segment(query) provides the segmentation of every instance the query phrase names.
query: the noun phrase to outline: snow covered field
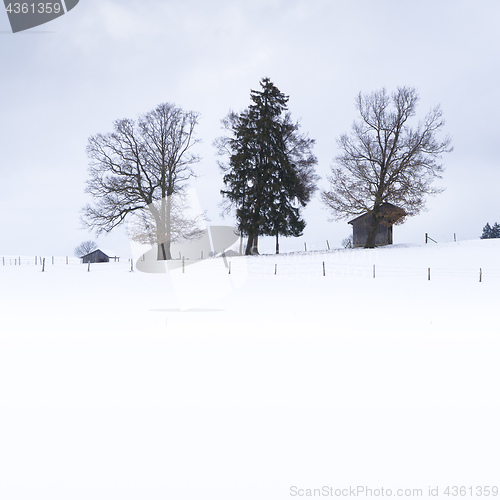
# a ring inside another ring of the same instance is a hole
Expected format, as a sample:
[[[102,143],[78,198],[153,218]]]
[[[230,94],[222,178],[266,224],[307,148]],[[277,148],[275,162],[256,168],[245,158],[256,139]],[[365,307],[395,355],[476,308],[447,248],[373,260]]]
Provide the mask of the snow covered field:
[[[335,489],[363,486],[375,489],[422,489],[425,498],[429,487],[438,487],[441,499],[447,486],[500,486],[500,348],[498,318],[500,291],[500,240],[485,240],[454,243],[252,257],[210,259],[163,273],[130,272],[130,262],[84,265],[57,258],[53,266],[47,258],[46,271],[23,259],[20,265],[0,264],[0,499],[158,499],[277,500]]]

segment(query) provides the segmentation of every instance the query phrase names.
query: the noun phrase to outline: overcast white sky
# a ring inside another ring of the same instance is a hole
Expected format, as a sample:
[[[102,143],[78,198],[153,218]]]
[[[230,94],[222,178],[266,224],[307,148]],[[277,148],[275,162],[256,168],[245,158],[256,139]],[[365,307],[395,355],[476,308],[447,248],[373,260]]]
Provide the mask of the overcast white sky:
[[[447,168],[442,183],[447,192],[427,202],[429,211],[394,229],[396,243],[421,243],[425,231],[439,239],[478,237],[485,223],[500,222],[498,139],[499,98],[500,3],[496,0],[262,0],[135,0],[82,0],[72,11],[56,20],[23,33],[11,34],[6,12],[0,10],[0,162],[0,255],[72,255],[75,245],[94,236],[79,228],[80,209],[89,200],[84,193],[87,170],[86,146],[89,135],[110,132],[115,118],[134,118],[165,101],[202,113],[197,135],[203,140],[198,152],[204,157],[198,168],[199,179],[191,184],[213,223],[233,223],[219,218],[222,182],[212,141],[221,134],[220,121],[231,108],[239,112],[249,104],[250,89],[257,88],[261,78],[267,76],[290,98],[289,107],[293,117],[302,121],[302,130],[315,139],[321,190],[328,187],[327,176],[337,151],[336,137],[349,130],[356,115],[354,100],[356,93],[404,85],[417,87],[421,98],[418,114],[423,115],[434,105],[441,104],[455,151],[443,158]],[[304,213],[308,225],[303,239],[311,247],[320,247],[327,238],[336,247],[351,230],[344,222],[328,222],[329,214],[316,199]],[[130,251],[123,230],[114,235],[100,238],[97,243],[124,255]]]

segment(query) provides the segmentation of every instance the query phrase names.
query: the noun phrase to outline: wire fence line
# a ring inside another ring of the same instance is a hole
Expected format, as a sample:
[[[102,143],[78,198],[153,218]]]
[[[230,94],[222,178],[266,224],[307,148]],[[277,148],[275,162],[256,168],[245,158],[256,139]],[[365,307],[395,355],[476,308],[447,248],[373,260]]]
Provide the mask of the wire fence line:
[[[404,278],[434,280],[450,278],[471,281],[491,281],[500,282],[500,267],[487,266],[483,267],[448,267],[441,265],[421,265],[408,266],[379,264],[348,250],[304,254],[276,255],[268,255],[249,257],[221,257],[191,260],[179,259],[161,262],[164,266],[158,272],[172,272],[216,279],[225,274],[269,279],[302,277],[312,279],[323,278],[406,279]],[[7,257],[0,257],[0,273],[7,268],[13,271],[28,268],[32,271],[80,273],[85,272],[111,274],[137,271],[136,265],[140,259],[123,259],[119,262],[83,264],[77,257]]]
[[[326,235],[323,239],[306,237],[308,236],[286,238],[285,236],[279,240],[280,251],[287,253],[295,252],[326,251],[345,248],[343,239],[341,242],[338,237],[335,237]],[[418,233],[412,236],[411,241],[414,243],[448,243],[479,239],[481,233],[461,232],[445,231],[441,232]],[[266,253],[273,253],[275,248],[275,241],[274,237],[265,236],[259,238],[259,248]],[[352,231],[347,230],[345,239],[352,235]],[[404,244],[404,240],[398,242]]]
[[[294,238],[283,238],[280,243],[281,255],[299,254],[301,255],[315,253],[327,253],[339,251],[343,251],[345,249],[336,245],[333,238],[318,239]],[[83,259],[73,256],[28,256],[6,255],[0,257],[0,266],[18,265],[23,266],[35,265],[42,266],[45,258],[45,265],[58,265],[81,264]],[[444,233],[426,233],[422,236],[422,240],[428,244],[457,242],[479,238],[477,234],[467,233],[455,233],[448,232]],[[274,238],[268,237],[261,238],[262,254],[267,256],[274,253]],[[205,259],[212,258],[207,255]],[[182,255],[180,258],[175,260],[182,260]]]
[[[248,273],[252,275],[269,277],[274,276],[297,276],[320,277],[355,278],[386,279],[391,278],[414,278],[431,280],[443,278],[449,278],[466,279],[470,281],[480,281],[489,280],[500,281],[500,269],[494,268],[453,268],[416,266],[412,267],[401,267],[373,264],[346,264],[323,261],[316,263],[309,263],[302,265],[289,265],[285,262],[280,262],[248,266]],[[231,272],[238,273],[238,268],[232,264]]]
[[[68,265],[81,263],[81,259],[77,257],[62,256],[52,256],[48,257],[40,256],[15,256],[9,255],[0,257],[0,266],[37,266],[42,266],[45,258],[46,265],[62,265],[60,264]]]
[[[301,254],[319,252],[332,252],[345,250],[344,248],[335,244],[335,239],[326,237],[325,239],[287,238],[283,238],[280,242],[280,248],[283,254]],[[65,265],[82,263],[82,259],[74,256],[28,256],[6,255],[0,257],[0,266],[13,265],[42,265],[44,258],[46,265],[54,265],[65,264]],[[432,245],[435,243],[446,243],[463,241],[480,238],[476,233],[458,233],[444,232],[442,233],[425,233],[422,237],[422,241]],[[262,254],[273,254],[275,242],[274,238],[268,237],[261,237]]]
[[[479,239],[481,234],[475,233],[445,232],[441,232],[435,233],[431,232],[429,233],[425,233],[423,240],[424,242],[429,244],[438,243],[447,243]]]

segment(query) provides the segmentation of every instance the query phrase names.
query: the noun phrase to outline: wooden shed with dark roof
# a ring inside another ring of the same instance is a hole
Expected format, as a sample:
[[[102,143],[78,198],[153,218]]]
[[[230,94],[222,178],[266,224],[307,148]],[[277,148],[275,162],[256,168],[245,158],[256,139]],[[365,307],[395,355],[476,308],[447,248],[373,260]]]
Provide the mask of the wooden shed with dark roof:
[[[381,246],[393,244],[393,225],[407,214],[404,210],[390,203],[385,203],[380,206],[380,213],[382,217],[376,235],[375,242],[375,246]],[[358,247],[365,246],[373,218],[373,214],[367,213],[347,222],[353,226],[353,246]]]
[[[99,249],[97,249],[92,252],[86,255],[81,257],[83,263],[100,263],[109,262],[112,258],[116,261],[120,259],[111,252],[106,251],[106,253]]]

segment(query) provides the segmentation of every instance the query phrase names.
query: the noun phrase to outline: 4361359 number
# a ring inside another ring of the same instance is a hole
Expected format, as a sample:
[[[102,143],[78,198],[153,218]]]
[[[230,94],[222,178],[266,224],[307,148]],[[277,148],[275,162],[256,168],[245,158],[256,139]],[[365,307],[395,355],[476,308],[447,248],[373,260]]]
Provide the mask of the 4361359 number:
[[[61,3],[53,2],[28,2],[24,3],[9,3],[6,7],[6,11],[10,14],[57,14],[61,13],[62,9]]]
[[[443,492],[443,494],[449,497],[464,497],[468,496],[473,497],[488,497],[490,496],[495,497],[499,495],[499,488],[496,486],[475,486],[477,487],[469,486],[447,486]]]

